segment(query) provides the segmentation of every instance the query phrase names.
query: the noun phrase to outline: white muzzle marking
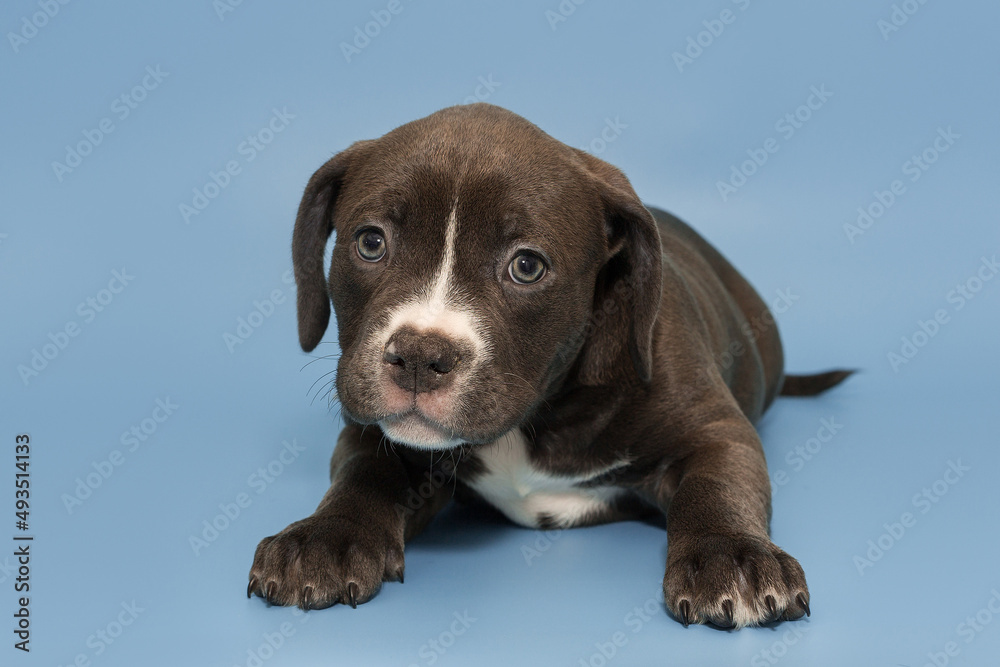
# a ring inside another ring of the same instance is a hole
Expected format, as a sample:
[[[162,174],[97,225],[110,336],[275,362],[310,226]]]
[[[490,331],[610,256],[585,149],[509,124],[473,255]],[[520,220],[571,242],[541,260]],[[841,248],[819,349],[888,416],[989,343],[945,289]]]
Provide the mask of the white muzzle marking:
[[[445,240],[441,262],[434,276],[414,300],[405,302],[392,311],[387,325],[372,337],[371,357],[379,368],[388,342],[394,333],[405,327],[421,332],[434,331],[458,343],[464,343],[472,349],[474,354],[471,364],[464,365],[462,373],[435,401],[456,404],[454,397],[461,395],[473,370],[484,363],[489,355],[486,328],[467,303],[462,308],[461,297],[454,288],[454,272],[458,226],[456,202],[447,218]],[[436,428],[417,414],[402,418],[382,421],[379,425],[390,439],[421,449],[442,449],[457,446],[462,441]],[[382,389],[383,393],[398,390],[385,384]],[[382,377],[383,384],[391,382]]]

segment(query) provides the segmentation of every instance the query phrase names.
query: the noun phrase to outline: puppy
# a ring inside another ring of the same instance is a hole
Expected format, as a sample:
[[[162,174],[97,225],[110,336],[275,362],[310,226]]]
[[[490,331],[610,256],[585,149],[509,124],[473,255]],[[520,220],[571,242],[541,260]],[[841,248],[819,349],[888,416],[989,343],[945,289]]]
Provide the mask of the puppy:
[[[292,242],[300,344],[307,353],[318,346],[334,307],[341,351],[335,385],[346,423],[331,459],[331,485],[314,514],[261,541],[255,555],[247,591],[275,604],[320,609],[339,602],[355,606],[374,597],[384,581],[404,580],[404,547],[453,496],[483,500],[522,526],[551,529],[630,519],[657,512],[665,517],[669,545],[663,585],[665,606],[680,622],[735,627],[799,618],[810,613],[807,584],[800,564],[769,539],[770,487],[762,446],[753,425],[778,394],[812,395],[843,381],[848,371],[786,377],[778,331],[768,307],[726,259],[682,221],[662,211],[644,207],[621,171],[589,154],[558,142],[521,117],[494,105],[476,104],[445,109],[370,141],[357,142],[328,161],[309,180],[298,211]],[[324,276],[325,244],[336,231],[328,281]]]

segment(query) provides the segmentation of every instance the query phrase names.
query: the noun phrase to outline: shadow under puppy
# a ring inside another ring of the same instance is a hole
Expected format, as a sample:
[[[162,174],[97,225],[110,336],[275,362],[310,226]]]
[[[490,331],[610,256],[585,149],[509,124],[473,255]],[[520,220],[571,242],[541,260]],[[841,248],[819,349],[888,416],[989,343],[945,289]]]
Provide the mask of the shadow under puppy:
[[[346,423],[331,459],[331,486],[313,515],[260,542],[247,589],[271,603],[317,609],[340,602],[355,606],[375,596],[384,581],[403,580],[404,547],[455,494],[487,501],[521,526],[551,529],[630,519],[657,509],[666,516],[668,551],[663,587],[667,608],[682,622],[737,627],[808,615],[809,595],[801,566],[769,540],[770,486],[762,446],[753,425],[778,394],[815,394],[842,381],[848,371],[786,377],[778,330],[764,302],[727,260],[683,222],[665,212],[643,206],[623,173],[604,161],[555,140],[521,117],[494,105],[475,104],[448,108],[338,153],[310,178],[300,205],[293,238],[300,344],[311,352],[326,332],[333,302],[341,350],[335,385]],[[427,484],[427,473],[448,459],[446,483]],[[325,245],[336,231],[329,280],[324,277]],[[419,487],[421,502],[406,504]]]

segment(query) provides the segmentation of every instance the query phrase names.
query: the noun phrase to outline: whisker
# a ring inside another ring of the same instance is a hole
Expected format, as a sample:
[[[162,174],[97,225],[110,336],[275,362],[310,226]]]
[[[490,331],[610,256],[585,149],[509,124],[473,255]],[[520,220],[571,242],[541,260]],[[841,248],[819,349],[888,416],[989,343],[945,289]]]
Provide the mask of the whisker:
[[[314,382],[307,391],[307,395],[316,385],[321,380],[326,377],[332,374],[336,373],[336,369],[324,374],[315,380]]]
[[[314,397],[312,403],[317,398],[322,395],[325,397],[329,397],[331,392],[335,389],[335,379],[327,382],[319,389]],[[332,407],[331,405],[332,401],[328,401],[328,407]]]
[[[534,391],[530,383],[525,379],[517,374],[508,372],[504,372],[503,375],[508,375],[517,379],[524,383],[525,387],[526,385],[530,391]]]
[[[342,354],[338,353],[338,354],[325,355],[317,356],[313,356],[311,361],[307,362],[305,365],[300,368],[300,372],[312,364],[318,361],[325,360],[334,360],[339,361]]]

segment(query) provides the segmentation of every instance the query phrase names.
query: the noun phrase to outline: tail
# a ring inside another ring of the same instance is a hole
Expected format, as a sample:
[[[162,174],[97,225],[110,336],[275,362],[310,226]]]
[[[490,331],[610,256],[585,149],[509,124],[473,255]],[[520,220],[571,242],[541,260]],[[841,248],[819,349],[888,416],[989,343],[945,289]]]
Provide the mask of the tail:
[[[823,392],[839,384],[856,371],[841,369],[810,375],[786,375],[780,394],[784,396],[813,396]]]

